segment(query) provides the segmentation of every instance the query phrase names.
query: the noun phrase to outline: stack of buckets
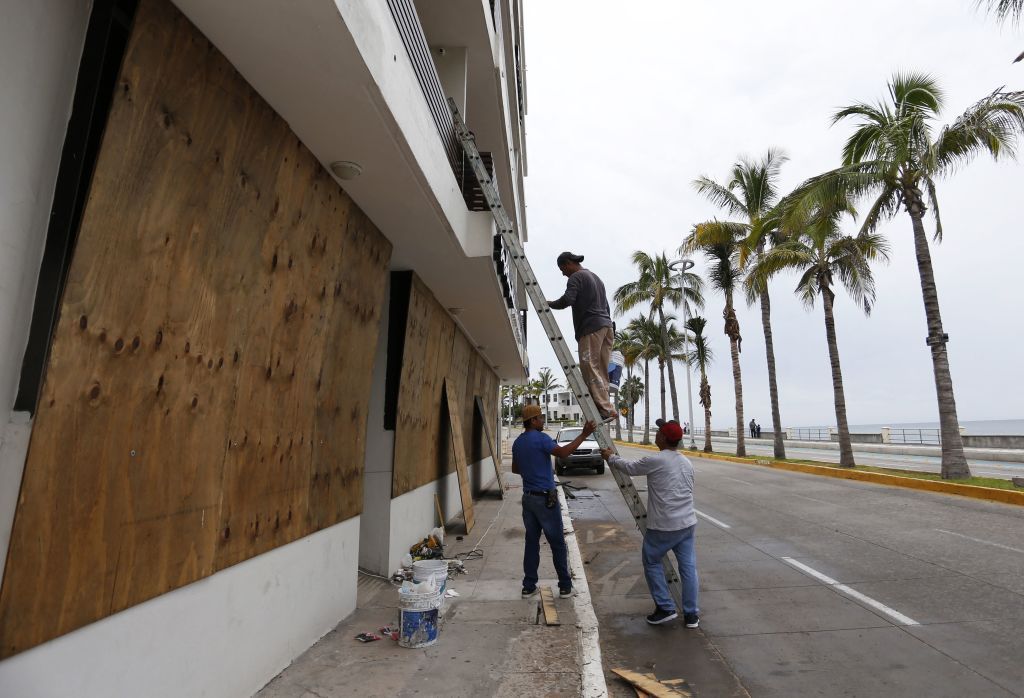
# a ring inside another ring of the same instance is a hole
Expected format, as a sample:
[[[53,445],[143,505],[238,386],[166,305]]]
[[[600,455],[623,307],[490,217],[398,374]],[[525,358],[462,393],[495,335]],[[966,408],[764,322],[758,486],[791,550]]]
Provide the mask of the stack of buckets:
[[[408,648],[418,648],[430,646],[437,642],[439,631],[439,614],[445,592],[448,570],[447,560],[422,560],[413,563],[413,582],[424,585],[427,590],[416,590],[402,587],[399,591],[400,613],[400,626],[399,645]]]

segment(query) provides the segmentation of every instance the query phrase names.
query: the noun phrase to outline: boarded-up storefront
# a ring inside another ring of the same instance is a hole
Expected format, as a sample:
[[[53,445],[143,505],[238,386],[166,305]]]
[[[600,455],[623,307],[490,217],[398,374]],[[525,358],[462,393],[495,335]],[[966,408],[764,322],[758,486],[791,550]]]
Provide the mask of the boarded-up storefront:
[[[360,513],[367,407],[390,245],[272,110],[208,41],[167,0],[142,0],[119,78],[63,298],[29,450],[0,598],[0,658],[11,655]],[[443,355],[450,365],[455,351],[451,334]],[[494,377],[469,373],[464,385]],[[488,387],[482,394],[493,402],[495,390]]]

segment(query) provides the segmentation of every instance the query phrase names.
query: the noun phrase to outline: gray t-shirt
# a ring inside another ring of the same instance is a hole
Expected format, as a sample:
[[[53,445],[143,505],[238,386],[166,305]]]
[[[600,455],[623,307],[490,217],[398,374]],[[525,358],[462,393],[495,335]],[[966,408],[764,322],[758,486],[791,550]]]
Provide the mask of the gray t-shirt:
[[[562,309],[571,306],[576,340],[586,335],[597,331],[605,327],[612,327],[612,323],[607,296],[603,283],[598,276],[588,269],[581,269],[568,278],[566,291],[561,298],[549,304],[552,309]]]
[[[648,503],[647,528],[660,531],[677,531],[697,524],[693,498],[694,472],[692,464],[686,457],[674,450],[666,449],[636,461],[629,462],[617,455],[612,455],[608,462],[610,466],[630,475],[647,475]]]

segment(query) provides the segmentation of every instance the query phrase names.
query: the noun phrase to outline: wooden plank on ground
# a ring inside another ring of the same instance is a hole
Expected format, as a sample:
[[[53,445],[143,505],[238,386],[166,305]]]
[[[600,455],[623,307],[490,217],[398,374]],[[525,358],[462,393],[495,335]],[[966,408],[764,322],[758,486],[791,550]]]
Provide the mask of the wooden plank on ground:
[[[475,522],[474,517],[471,485],[466,460],[466,453],[463,439],[462,418],[457,398],[453,390],[449,389],[449,384],[446,379],[444,389],[450,423],[450,434],[451,442],[459,484],[460,493],[467,533],[471,531]]]
[[[638,688],[649,695],[658,698],[678,698],[682,696],[690,697],[692,694],[686,691],[677,690],[664,685],[656,680],[647,677],[641,674],[626,669],[618,668],[614,668],[610,670],[631,684],[634,688]]]
[[[474,401],[477,413],[481,420],[483,427],[485,440],[487,441],[488,449],[493,462],[500,490],[503,498],[506,489],[501,468],[501,462],[495,450],[495,444],[490,427],[488,418],[482,400],[479,396],[475,396]]]
[[[560,621],[558,617],[557,610],[554,604],[553,593],[551,587],[541,587],[540,592],[541,605],[546,626],[555,626],[560,625]]]

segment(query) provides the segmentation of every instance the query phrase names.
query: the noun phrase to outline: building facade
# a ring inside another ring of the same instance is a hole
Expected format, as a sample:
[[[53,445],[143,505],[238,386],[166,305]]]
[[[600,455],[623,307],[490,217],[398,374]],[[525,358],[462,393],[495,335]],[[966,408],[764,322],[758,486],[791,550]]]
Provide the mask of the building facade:
[[[358,568],[387,575],[411,544],[437,524],[435,500],[449,519],[462,510],[448,405],[458,411],[472,488],[477,493],[495,480],[487,434],[496,434],[499,383],[526,379],[525,298],[455,138],[447,99],[455,100],[494,173],[504,205],[526,241],[522,16],[517,0],[476,1],[220,0],[41,0],[8,8],[1,30],[0,122],[5,160],[0,167],[0,501],[0,693],[7,695],[250,695],[355,608]]]

